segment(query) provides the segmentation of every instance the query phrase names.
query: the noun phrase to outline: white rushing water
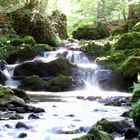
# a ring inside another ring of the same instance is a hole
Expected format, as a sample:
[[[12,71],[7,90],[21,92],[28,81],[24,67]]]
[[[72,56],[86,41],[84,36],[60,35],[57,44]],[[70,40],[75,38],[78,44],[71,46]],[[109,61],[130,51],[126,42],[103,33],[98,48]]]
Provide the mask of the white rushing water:
[[[97,82],[98,78],[103,78],[101,73],[106,73],[106,77],[111,71],[102,69],[97,65],[93,62],[91,63],[83,52],[79,51],[68,50],[64,48],[60,48],[59,50],[55,51],[48,52],[44,52],[43,56],[38,56],[33,60],[40,60],[44,62],[49,62],[56,59],[61,56],[65,57],[72,63],[76,64],[80,68],[79,72],[82,78],[85,82],[87,86],[85,89],[77,91],[61,92],[57,93],[47,92],[28,92],[30,95],[39,100],[39,102],[30,104],[37,107],[41,107],[45,109],[45,113],[38,114],[41,119],[35,120],[28,120],[28,114],[21,114],[25,118],[22,120],[17,120],[1,121],[0,125],[0,129],[1,133],[0,136],[0,140],[18,140],[17,136],[21,133],[27,133],[25,140],[71,140],[74,138],[84,135],[90,128],[94,124],[99,120],[103,118],[107,118],[112,120],[123,119],[120,115],[129,108],[125,107],[119,107],[105,106],[102,104],[95,101],[90,101],[86,99],[89,96],[100,96],[104,97],[117,96],[129,96],[129,94],[114,91],[114,92],[106,92],[99,89]],[[7,65],[3,72],[10,79],[13,75],[14,66]],[[32,127],[28,130],[24,129],[15,129],[15,124],[20,121]],[[60,134],[60,132],[78,130],[81,126],[84,130],[76,134]],[[8,124],[13,128],[6,128],[4,124]],[[85,99],[77,99],[78,95]],[[123,139],[121,138],[115,138],[118,139]]]

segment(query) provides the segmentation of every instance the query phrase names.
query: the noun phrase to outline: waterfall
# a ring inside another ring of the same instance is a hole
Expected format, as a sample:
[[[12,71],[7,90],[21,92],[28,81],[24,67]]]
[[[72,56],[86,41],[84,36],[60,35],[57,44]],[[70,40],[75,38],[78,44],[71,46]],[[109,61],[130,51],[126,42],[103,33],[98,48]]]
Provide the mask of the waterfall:
[[[86,82],[84,83],[89,83],[86,85],[90,85],[89,84],[95,87],[99,86],[98,85],[98,81],[105,80],[110,72],[109,70],[105,70],[101,68],[96,64],[94,62],[90,62],[90,61],[87,56],[86,56],[84,52],[80,51],[79,50],[80,47],[77,45],[74,44],[70,45],[69,43],[69,45],[62,48],[60,48],[54,51],[47,51],[43,52],[32,60],[30,61],[42,61],[46,63],[50,62],[51,61],[55,60],[60,57],[63,57],[69,60],[69,62],[78,66],[78,77],[76,74],[77,80],[82,80]],[[4,64],[4,68],[1,70],[4,75],[6,76],[7,80],[5,81],[5,85],[8,86],[17,87],[20,83],[19,81],[15,80],[13,80],[13,75],[15,67],[18,64],[12,65]]]
[[[15,88],[20,85],[20,82],[17,80],[13,80],[13,76],[15,68],[17,65],[18,64],[10,65],[6,64],[5,66],[4,64],[4,70],[3,68],[2,72],[5,76],[7,79],[5,82],[5,85],[9,87]]]

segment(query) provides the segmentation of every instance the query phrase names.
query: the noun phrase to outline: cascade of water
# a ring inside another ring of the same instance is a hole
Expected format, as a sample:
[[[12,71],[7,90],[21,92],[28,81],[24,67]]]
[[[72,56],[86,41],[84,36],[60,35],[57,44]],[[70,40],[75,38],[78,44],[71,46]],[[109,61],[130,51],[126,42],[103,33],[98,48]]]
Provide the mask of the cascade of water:
[[[5,66],[2,72],[6,77],[8,79],[5,81],[5,85],[11,87],[15,88],[20,85],[20,82],[16,80],[13,80],[13,77],[12,79],[14,71],[16,66],[17,66],[17,64],[11,65],[7,65],[9,64],[5,65]]]

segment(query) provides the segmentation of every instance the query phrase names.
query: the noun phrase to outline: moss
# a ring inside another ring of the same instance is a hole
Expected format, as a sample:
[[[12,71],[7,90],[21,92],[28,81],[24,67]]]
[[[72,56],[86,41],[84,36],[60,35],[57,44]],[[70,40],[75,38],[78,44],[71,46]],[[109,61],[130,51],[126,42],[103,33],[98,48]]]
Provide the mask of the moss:
[[[22,46],[14,47],[10,46],[5,48],[5,52],[8,52],[4,55],[3,59],[4,59],[9,63],[15,63],[17,61],[23,61],[27,60],[32,59],[39,53],[39,50],[38,50],[33,47],[29,45],[20,45]]]
[[[125,74],[123,75],[129,75],[131,77],[138,74],[139,71],[140,73],[140,56],[131,56],[129,57],[125,60],[125,61],[120,67],[119,69]]]
[[[71,87],[72,83],[72,78],[67,76],[60,75],[58,76],[53,79],[49,80],[47,85],[47,89],[51,91],[63,91],[67,90]]]
[[[68,60],[62,57],[61,57],[57,59],[48,63],[48,67],[50,68],[48,71],[48,73],[54,75],[55,76],[62,75],[66,76],[70,75],[71,64],[70,64]]]
[[[97,28],[90,27],[89,25],[85,25],[87,26],[80,27],[76,30],[73,32],[73,38],[78,39],[94,39],[92,40],[101,39],[109,36],[109,34],[102,30],[98,30]]]
[[[52,51],[53,48],[49,45],[47,44],[36,44],[35,43],[34,48],[40,50],[38,51],[42,50],[47,51]]]
[[[44,90],[45,88],[46,82],[39,77],[40,76],[34,75],[33,76],[29,76],[24,78],[21,85],[18,87],[21,88],[28,90],[36,90],[34,91],[39,90]]]
[[[140,33],[136,32],[131,32],[133,33],[127,33],[121,36],[117,42],[113,45],[113,48],[116,50],[122,50],[127,49],[140,48]]]
[[[114,138],[109,134],[103,131],[99,131],[98,129],[93,127],[88,133],[88,134],[83,136],[79,138],[73,139],[74,140],[114,140]]]
[[[7,88],[0,86],[0,105],[3,105],[12,101],[13,95],[14,97],[14,92],[9,88]]]
[[[92,41],[89,42],[83,45],[82,50],[83,48],[83,51],[91,55],[98,56],[102,56],[107,54],[108,52],[109,50],[110,52],[111,46],[109,42],[108,42],[103,45],[98,44]]]
[[[25,37],[24,35],[23,39],[22,37],[23,43],[28,44],[34,45],[36,43],[34,38],[31,36],[26,35]]]
[[[137,101],[139,102],[134,103],[132,106],[132,116],[134,123],[136,127],[140,128],[140,100]]]
[[[95,127],[99,128],[99,129],[108,133],[112,133],[115,132],[120,133],[120,134],[124,132],[124,130],[130,127],[129,123],[124,120],[118,121],[107,121],[109,120],[102,118],[104,119],[102,119],[95,124]]]
[[[134,84],[133,90],[133,94],[131,98],[132,102],[137,102],[140,98],[140,84]]]
[[[139,32],[140,32],[140,22],[139,22],[135,25],[134,26],[132,29],[132,31]]]

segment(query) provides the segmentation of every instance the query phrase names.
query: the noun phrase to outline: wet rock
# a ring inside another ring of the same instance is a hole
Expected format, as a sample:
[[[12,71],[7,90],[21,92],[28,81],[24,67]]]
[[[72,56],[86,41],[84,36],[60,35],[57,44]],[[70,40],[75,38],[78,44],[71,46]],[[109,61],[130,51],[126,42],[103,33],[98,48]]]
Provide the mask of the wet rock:
[[[116,132],[117,133],[121,134],[125,132],[125,130],[131,127],[129,123],[128,122],[124,120],[118,121],[110,121],[106,119],[102,118],[104,119],[102,119],[95,124],[95,127],[100,128],[100,130],[110,133]]]
[[[24,119],[23,116],[20,115],[15,113],[16,114],[11,115],[9,118],[9,119],[14,120]]]
[[[87,100],[91,101],[95,101],[101,98],[101,97],[96,96],[98,97],[93,96],[89,96],[88,95]]]
[[[27,133],[22,133],[18,135],[18,138],[23,138],[27,137]]]
[[[131,140],[135,138],[138,139],[139,134],[140,134],[138,129],[136,128],[131,128],[127,130],[126,130],[125,134],[124,132],[125,138],[127,140]]]
[[[45,112],[45,110],[41,108],[36,108],[36,106],[33,110],[33,113],[40,113]]]
[[[40,62],[41,61],[33,62],[26,62],[16,67],[14,73],[15,76],[28,76],[37,75],[41,77],[47,77],[54,76],[63,75],[65,76],[70,75],[70,70],[72,66],[67,59],[60,57],[62,58],[59,58],[55,60],[48,63]]]
[[[120,96],[116,97],[108,97],[104,99],[102,98],[98,100],[100,103],[104,103],[105,105],[116,106],[130,106],[131,104],[129,98],[130,97],[123,97]]]
[[[124,112],[121,116],[123,117],[132,118],[131,114],[131,110]]]
[[[84,96],[77,96],[77,99],[79,99],[83,100],[84,98]]]
[[[30,98],[25,91],[24,91],[20,89],[12,89],[14,93],[14,95],[20,97],[18,98],[22,98],[26,103],[28,103],[30,102]]]
[[[126,83],[125,78],[123,74],[119,72],[107,70],[101,70],[103,71],[99,71],[98,70],[97,75],[98,84],[101,89],[109,91],[116,90],[122,91],[125,90],[125,85]]]
[[[7,129],[11,129],[13,127],[8,124],[7,124],[3,127],[9,128]]]
[[[40,119],[38,118],[40,117],[35,114],[30,114],[28,117],[28,119]]]
[[[16,112],[19,113],[26,113],[25,107],[16,107]]]
[[[75,115],[73,114],[70,114],[65,116],[69,117],[75,117]]]
[[[21,122],[18,122],[15,127],[17,129],[23,128],[26,129],[30,129],[30,127],[25,124]]]

